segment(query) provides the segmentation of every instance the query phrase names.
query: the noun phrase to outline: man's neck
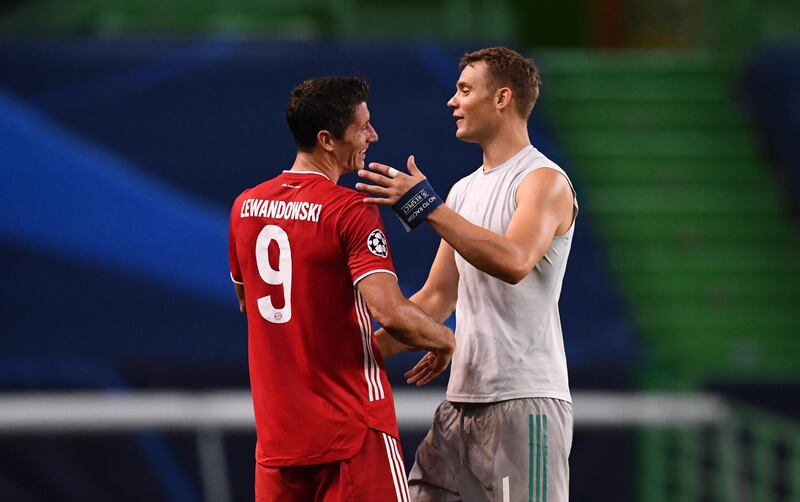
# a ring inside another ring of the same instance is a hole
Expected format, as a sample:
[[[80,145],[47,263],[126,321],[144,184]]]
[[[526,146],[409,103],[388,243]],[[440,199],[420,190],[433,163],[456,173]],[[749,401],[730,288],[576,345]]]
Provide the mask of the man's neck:
[[[335,183],[338,183],[338,180],[342,173],[335,162],[330,156],[324,155],[316,155],[312,153],[298,152],[290,171],[306,171],[319,172]]]
[[[528,133],[527,127],[527,123],[523,122],[522,123],[516,122],[500,129],[491,137],[481,143],[483,154],[483,167],[484,171],[488,171],[506,162],[523,149],[531,144]]]

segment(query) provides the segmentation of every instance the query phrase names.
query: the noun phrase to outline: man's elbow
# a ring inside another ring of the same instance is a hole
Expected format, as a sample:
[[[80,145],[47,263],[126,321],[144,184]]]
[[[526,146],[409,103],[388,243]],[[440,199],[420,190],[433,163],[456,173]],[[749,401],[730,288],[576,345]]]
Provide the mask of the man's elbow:
[[[529,272],[520,268],[515,268],[511,269],[507,269],[498,274],[497,278],[511,285],[515,285],[522,281],[526,277]]]
[[[389,332],[393,332],[402,329],[404,325],[403,317],[400,313],[400,309],[393,305],[386,308],[373,311],[371,313],[377,323]]]
[[[517,284],[530,274],[530,273],[538,262],[538,259],[526,258],[511,261],[505,265],[496,277],[501,280],[509,284],[513,285]]]

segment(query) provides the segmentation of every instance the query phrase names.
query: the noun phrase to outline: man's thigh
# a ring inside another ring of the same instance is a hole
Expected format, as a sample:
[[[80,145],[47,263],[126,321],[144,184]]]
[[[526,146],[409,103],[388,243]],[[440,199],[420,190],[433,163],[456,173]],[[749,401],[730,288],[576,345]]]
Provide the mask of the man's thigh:
[[[320,468],[319,466],[268,467],[256,464],[255,475],[255,502],[300,501],[307,501],[314,500],[315,491],[314,472]]]
[[[354,457],[342,462],[342,485],[346,478],[349,488],[347,492],[347,498],[330,499],[331,502],[342,501],[350,501],[403,502],[409,500],[408,483],[399,442],[390,435],[374,430],[369,430],[360,453]]]
[[[291,467],[274,467],[256,466],[256,502],[357,502],[364,501],[387,502],[401,502],[409,500],[407,481],[403,465],[402,454],[399,443],[395,438],[379,431],[369,430],[359,453],[353,457],[342,461],[325,464]]]
[[[561,400],[545,398],[527,398],[511,400],[493,404],[484,410],[479,410],[472,414],[465,414],[464,425],[464,436],[467,453],[465,463],[467,467],[460,481],[461,494],[465,500],[562,502],[568,502],[569,471],[568,458],[571,447],[573,427],[571,405]]]
[[[415,456],[415,462],[409,475],[409,486],[411,493],[411,500],[415,502],[456,502],[461,500],[457,493],[457,472],[461,463],[460,451],[459,414],[452,404],[446,401],[437,408],[432,426],[428,433],[417,449]]]
[[[437,411],[432,428],[417,450],[416,459],[409,478],[413,502],[453,502],[461,500],[472,502],[493,501],[504,502],[525,501],[556,502],[567,501],[569,477],[568,458],[572,440],[572,416],[570,404],[560,400],[544,398],[528,398],[489,404],[455,404],[444,402]]]

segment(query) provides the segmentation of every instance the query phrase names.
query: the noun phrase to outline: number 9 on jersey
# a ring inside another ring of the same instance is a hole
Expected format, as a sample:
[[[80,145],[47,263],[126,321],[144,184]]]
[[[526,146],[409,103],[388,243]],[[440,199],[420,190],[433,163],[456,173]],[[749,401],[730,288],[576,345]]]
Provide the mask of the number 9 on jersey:
[[[265,283],[272,285],[282,285],[284,294],[284,307],[280,309],[274,308],[270,294],[257,299],[257,303],[260,314],[267,321],[278,324],[287,323],[291,318],[292,261],[290,244],[287,233],[277,225],[266,225],[259,234],[256,241],[256,262],[260,276]],[[279,250],[278,270],[273,269],[270,263],[268,253],[269,245],[273,240],[277,242]]]

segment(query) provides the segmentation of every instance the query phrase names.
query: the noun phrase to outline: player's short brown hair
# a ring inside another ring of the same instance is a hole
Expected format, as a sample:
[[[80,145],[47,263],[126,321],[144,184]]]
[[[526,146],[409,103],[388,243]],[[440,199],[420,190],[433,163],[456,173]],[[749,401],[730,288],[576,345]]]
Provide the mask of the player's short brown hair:
[[[316,144],[318,132],[322,130],[330,131],[334,138],[341,139],[348,126],[353,122],[357,105],[368,100],[369,90],[368,83],[362,77],[348,76],[328,76],[308,79],[302,82],[291,91],[286,110],[286,119],[298,150],[309,153]]]
[[[487,65],[490,84],[495,88],[507,86],[511,89],[515,102],[517,110],[523,118],[528,119],[539,96],[539,88],[541,84],[541,78],[538,69],[532,60],[524,57],[514,50],[504,47],[492,47],[464,54],[459,63],[461,71],[468,65],[482,61]]]

